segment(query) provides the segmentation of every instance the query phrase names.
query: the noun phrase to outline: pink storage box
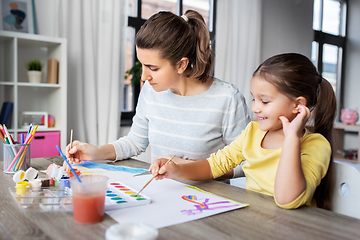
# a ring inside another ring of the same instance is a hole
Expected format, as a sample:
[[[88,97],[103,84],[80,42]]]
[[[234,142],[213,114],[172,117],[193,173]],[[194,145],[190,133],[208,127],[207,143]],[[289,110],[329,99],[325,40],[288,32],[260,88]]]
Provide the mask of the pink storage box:
[[[43,132],[37,131],[34,137],[31,142],[31,149],[30,154],[31,158],[48,157],[59,156],[59,152],[57,150],[55,146],[58,145],[60,146],[60,133],[59,131],[55,131]],[[21,133],[18,133],[18,137],[17,138],[19,142],[21,138]],[[26,137],[26,133],[24,133],[24,137]]]

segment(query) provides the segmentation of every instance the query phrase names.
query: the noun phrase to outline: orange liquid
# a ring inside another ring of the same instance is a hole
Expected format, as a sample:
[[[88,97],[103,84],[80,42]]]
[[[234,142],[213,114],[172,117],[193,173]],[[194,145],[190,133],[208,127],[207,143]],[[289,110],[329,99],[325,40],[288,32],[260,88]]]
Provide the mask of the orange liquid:
[[[75,169],[74,170],[76,174],[76,175],[80,176],[81,172],[79,170]],[[75,177],[72,171],[70,171],[70,178],[73,177]]]
[[[88,224],[100,222],[103,220],[104,210],[104,208],[105,194],[103,195],[93,196],[89,197],[79,196],[74,196],[73,194],[73,208],[74,220],[78,223]]]

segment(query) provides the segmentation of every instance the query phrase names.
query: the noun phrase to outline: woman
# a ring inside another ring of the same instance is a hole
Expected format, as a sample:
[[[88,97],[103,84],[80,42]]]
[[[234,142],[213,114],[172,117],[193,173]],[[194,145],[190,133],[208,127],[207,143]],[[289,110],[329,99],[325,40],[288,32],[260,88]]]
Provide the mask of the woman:
[[[247,105],[243,96],[236,87],[228,83],[212,77],[213,61],[209,33],[204,20],[200,14],[192,10],[188,10],[184,15],[180,17],[170,12],[159,12],[148,19],[136,35],[136,44],[137,56],[142,65],[142,74],[141,78],[145,83],[141,91],[132,126],[128,135],[119,139],[113,143],[97,147],[86,143],[74,141],[72,150],[68,145],[66,152],[67,157],[71,157],[73,161],[103,159],[126,159],[144,152],[150,142],[152,151],[152,160],[163,155],[176,155],[185,161],[208,157],[212,153],[222,148],[236,138],[250,121]],[[237,176],[241,175],[241,167],[228,173],[227,177]]]

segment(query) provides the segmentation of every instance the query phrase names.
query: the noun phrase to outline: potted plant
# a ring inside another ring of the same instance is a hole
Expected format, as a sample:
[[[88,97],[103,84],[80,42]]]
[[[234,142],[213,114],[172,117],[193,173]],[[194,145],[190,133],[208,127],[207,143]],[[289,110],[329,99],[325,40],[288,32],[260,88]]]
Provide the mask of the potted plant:
[[[137,61],[134,66],[130,69],[126,71],[125,80],[127,80],[130,75],[131,77],[131,83],[134,87],[134,85],[138,85],[140,81],[142,72],[142,66],[140,62],[138,61]]]
[[[27,64],[26,64],[28,72],[27,71],[29,82],[32,83],[40,83],[42,82],[43,74],[41,70],[42,70],[43,65],[38,58],[27,62]]]
[[[133,86],[133,99],[134,107],[135,105],[136,107],[138,98],[135,96],[139,96],[140,90],[143,84],[143,82],[139,80],[141,80],[142,68],[142,64],[138,61],[136,61],[134,66],[130,69],[126,71],[125,78],[125,84],[129,85],[130,84],[129,79],[131,82],[131,86]]]

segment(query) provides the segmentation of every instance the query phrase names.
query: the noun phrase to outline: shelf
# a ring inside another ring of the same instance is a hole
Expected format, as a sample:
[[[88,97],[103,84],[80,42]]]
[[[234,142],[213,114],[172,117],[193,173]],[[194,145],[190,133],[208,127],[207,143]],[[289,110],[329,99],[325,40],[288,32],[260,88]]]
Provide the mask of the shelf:
[[[41,128],[39,127],[37,131],[38,132],[44,132],[57,131],[61,131],[61,129],[59,128],[54,127],[46,128]],[[18,127],[17,132],[27,132],[28,130],[28,128],[19,128]],[[11,131],[9,130],[9,132],[13,132]]]
[[[43,88],[41,87],[48,88],[61,88],[61,85],[57,84],[40,83],[38,84],[30,83],[20,82],[22,83],[17,83],[18,86],[31,87],[38,87]]]
[[[333,135],[333,139],[334,159],[341,161],[344,161],[354,163],[360,163],[359,151],[360,149],[360,125],[347,125],[340,122],[335,122],[333,126],[334,130]],[[344,149],[348,150],[344,145],[344,134],[345,132],[356,133],[358,134],[357,146],[358,154],[358,159],[353,159],[355,160],[345,158],[340,154],[338,153],[339,149],[340,151],[344,151]],[[313,123],[307,123],[306,126],[310,131],[313,126]]]
[[[343,129],[348,132],[360,132],[360,125],[348,125],[337,122],[334,123],[334,128],[337,129]]]
[[[0,82],[0,86],[1,85],[13,86],[14,84],[14,82]]]
[[[59,84],[55,84],[41,83],[37,84],[25,82],[17,82],[19,83],[9,82],[0,82],[0,85],[9,86],[14,86],[16,84],[19,86],[28,87],[36,87],[53,88],[61,88],[61,85]]]
[[[25,33],[20,33],[0,30],[0,108],[3,102],[9,101],[14,103],[11,116],[7,125],[15,140],[17,140],[18,132],[27,132],[28,128],[24,129],[22,121],[22,112],[27,112],[31,111],[38,112],[46,112],[54,117],[55,121],[55,126],[50,128],[39,128],[37,132],[43,132],[56,131],[60,132],[60,142],[61,148],[65,148],[68,142],[67,135],[67,40],[62,38],[51,37]],[[27,75],[26,62],[35,59],[39,59],[43,64],[43,76],[42,83],[37,84],[29,83]],[[58,84],[50,84],[46,83],[47,75],[47,60],[53,58],[58,59]]]

